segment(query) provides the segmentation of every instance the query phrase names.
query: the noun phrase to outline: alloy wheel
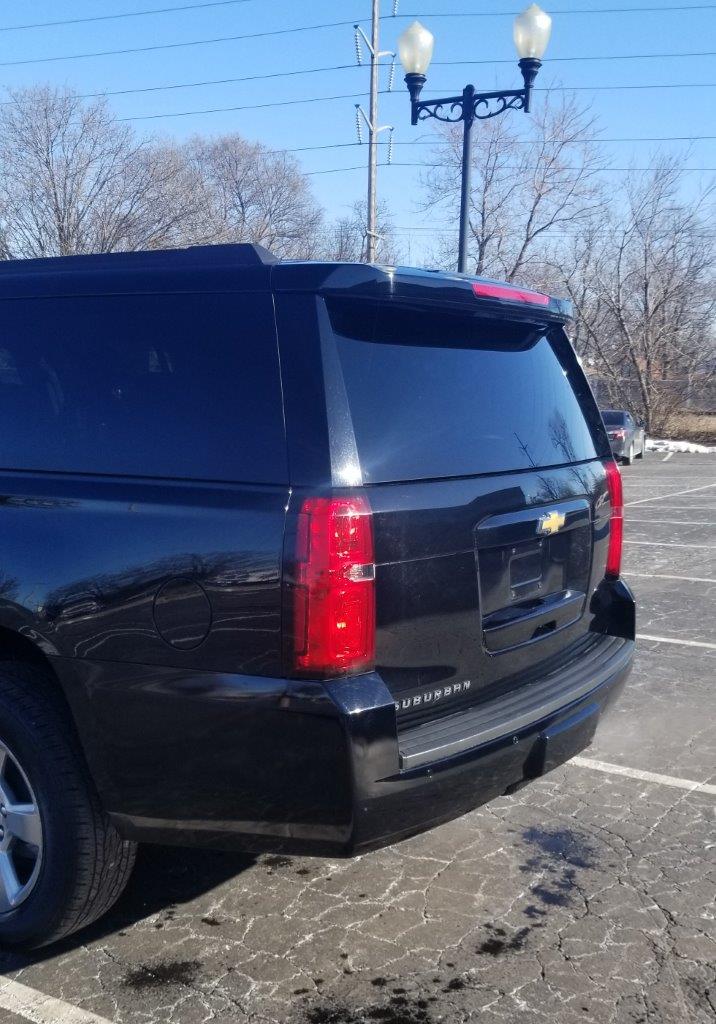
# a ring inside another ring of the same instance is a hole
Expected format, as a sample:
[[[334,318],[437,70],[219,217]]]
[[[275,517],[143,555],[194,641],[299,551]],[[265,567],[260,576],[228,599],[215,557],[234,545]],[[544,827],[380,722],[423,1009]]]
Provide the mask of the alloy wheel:
[[[36,885],[41,866],[43,850],[43,828],[38,804],[30,782],[18,759],[0,738],[0,915],[12,911],[27,899]]]

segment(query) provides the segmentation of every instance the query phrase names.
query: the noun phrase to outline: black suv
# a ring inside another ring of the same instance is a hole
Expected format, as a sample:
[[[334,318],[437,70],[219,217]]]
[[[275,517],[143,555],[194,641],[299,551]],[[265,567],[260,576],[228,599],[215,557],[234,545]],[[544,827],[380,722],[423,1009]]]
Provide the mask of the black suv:
[[[95,920],[117,898],[130,872],[137,840],[344,856],[394,841],[453,817],[552,769],[589,743],[601,713],[627,677],[633,655],[634,603],[620,573],[622,522],[621,481],[596,404],[565,334],[566,305],[541,294],[463,276],[377,266],[278,262],[256,246],[225,247],[0,263],[0,941],[32,948]]]

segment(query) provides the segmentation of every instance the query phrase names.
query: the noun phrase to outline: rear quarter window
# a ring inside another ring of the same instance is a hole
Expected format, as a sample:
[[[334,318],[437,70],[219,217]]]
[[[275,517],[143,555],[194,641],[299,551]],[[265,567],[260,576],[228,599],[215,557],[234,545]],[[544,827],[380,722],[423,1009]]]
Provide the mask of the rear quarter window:
[[[0,464],[1,468],[263,483],[285,483],[287,472],[277,348],[270,295],[262,294],[219,295],[202,293],[43,298],[0,301]]]
[[[333,302],[329,310],[364,482],[369,483],[439,478],[555,466],[592,459],[598,454],[582,406],[587,386],[567,341],[558,346],[544,331],[524,324],[442,312],[438,309],[410,309],[395,305],[369,307],[356,303]]]

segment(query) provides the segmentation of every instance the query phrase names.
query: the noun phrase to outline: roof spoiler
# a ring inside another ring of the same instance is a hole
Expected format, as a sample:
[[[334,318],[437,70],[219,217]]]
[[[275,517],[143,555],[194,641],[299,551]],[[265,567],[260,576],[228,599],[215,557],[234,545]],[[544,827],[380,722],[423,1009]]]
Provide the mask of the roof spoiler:
[[[76,270],[80,271],[111,270],[176,270],[213,267],[219,268],[271,266],[279,262],[278,258],[259,244],[223,244],[159,250],[109,253],[0,261],[0,274],[53,273]]]
[[[317,291],[325,296],[343,295],[349,298],[431,305],[436,304],[462,312],[483,312],[487,315],[539,323],[550,322],[565,323],[574,316],[571,302],[506,282],[441,271],[428,271],[415,268],[343,263],[282,263],[273,273],[273,288],[278,291]]]

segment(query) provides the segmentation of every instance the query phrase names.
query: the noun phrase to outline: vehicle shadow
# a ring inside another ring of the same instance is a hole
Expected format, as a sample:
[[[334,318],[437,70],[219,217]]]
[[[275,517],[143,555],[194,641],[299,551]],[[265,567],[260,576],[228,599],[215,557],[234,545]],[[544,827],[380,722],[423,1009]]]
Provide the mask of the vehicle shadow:
[[[126,929],[161,910],[190,902],[243,872],[256,861],[250,854],[202,849],[151,845],[139,847],[136,866],[126,889],[115,906],[96,923],[79,931],[61,942],[29,954],[19,953],[0,947],[0,975],[12,971],[53,958]]]

